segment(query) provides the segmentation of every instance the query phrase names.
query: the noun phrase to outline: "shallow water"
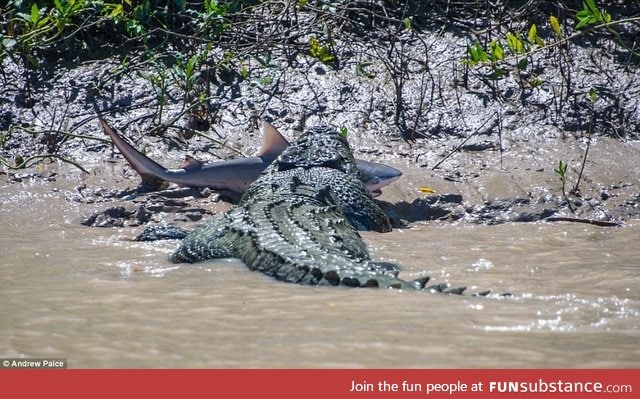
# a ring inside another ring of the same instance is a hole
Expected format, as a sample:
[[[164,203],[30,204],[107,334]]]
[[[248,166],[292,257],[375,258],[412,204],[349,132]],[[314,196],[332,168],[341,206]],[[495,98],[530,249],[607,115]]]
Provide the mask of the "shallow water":
[[[10,185],[1,180],[0,245],[0,357],[67,357],[69,367],[399,367],[640,367],[640,252],[637,242],[640,230],[638,221],[616,229],[574,224],[511,224],[487,226],[426,223],[384,234],[364,233],[375,258],[396,261],[402,265],[405,279],[428,274],[436,281],[468,286],[469,293],[490,289],[497,294],[487,298],[367,289],[312,287],[281,283],[249,270],[239,261],[228,260],[176,266],[166,260],[177,242],[138,243],[126,240],[136,234],[130,229],[103,229],[80,226],[78,218],[101,206],[73,203],[69,183],[33,181]],[[512,297],[498,296],[507,291]]]

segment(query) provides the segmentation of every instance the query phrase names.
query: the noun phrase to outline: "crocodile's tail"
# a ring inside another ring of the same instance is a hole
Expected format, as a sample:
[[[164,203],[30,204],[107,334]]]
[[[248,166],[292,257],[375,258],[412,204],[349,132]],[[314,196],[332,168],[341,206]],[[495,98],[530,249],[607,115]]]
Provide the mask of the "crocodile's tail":
[[[443,283],[427,286],[430,277],[426,276],[408,281],[401,279],[397,277],[397,271],[393,272],[380,274],[379,272],[370,274],[366,273],[350,276],[340,276],[337,272],[329,271],[324,274],[317,284],[322,285],[330,285],[334,286],[341,285],[349,287],[362,288],[377,288],[398,289],[416,291],[425,291],[435,293],[455,294],[462,295],[467,287],[450,287],[449,284]],[[372,264],[378,262],[368,262]]]

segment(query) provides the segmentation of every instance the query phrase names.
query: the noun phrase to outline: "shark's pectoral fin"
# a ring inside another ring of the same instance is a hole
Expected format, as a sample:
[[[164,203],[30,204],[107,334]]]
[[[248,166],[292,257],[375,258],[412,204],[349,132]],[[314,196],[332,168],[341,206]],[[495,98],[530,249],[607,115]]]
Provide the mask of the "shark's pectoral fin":
[[[193,157],[189,155],[185,155],[185,159],[181,165],[179,166],[182,168],[186,170],[197,170],[202,168],[204,164],[200,161]]]
[[[166,189],[170,183],[154,175],[150,174],[146,174],[140,173],[140,176],[142,180],[136,190],[138,192],[148,192]]]

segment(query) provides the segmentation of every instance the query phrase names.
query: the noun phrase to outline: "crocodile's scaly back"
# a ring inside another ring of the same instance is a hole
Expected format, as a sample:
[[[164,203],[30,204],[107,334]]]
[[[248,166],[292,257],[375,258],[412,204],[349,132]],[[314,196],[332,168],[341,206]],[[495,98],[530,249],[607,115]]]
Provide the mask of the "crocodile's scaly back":
[[[288,195],[290,190],[286,184],[295,179],[318,190],[327,188],[338,206],[352,224],[359,230],[372,230],[380,232],[392,231],[390,219],[374,201],[366,187],[359,178],[359,172],[353,155],[345,138],[332,128],[320,125],[305,132],[294,145],[289,146],[263,173],[259,179],[249,186],[242,197],[241,204],[247,205],[253,202],[273,196],[272,186],[277,185],[284,186],[284,190],[280,190],[282,195]]]
[[[392,228],[388,217],[375,202],[358,176],[353,156],[345,139],[333,129],[325,127],[312,128],[285,151],[245,192],[238,206],[210,220],[190,234],[172,256],[173,262],[194,262],[212,258],[239,257],[250,269],[259,271],[283,281],[308,284],[342,285],[360,287],[386,287],[422,289],[429,278],[408,282],[397,278],[399,268],[395,264],[372,261],[357,229],[370,229],[387,232]]]

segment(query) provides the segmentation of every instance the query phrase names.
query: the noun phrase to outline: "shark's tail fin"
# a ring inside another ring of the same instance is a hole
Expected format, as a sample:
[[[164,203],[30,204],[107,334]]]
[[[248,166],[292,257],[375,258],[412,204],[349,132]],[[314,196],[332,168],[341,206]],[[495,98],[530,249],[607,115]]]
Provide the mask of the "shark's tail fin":
[[[99,118],[103,130],[111,139],[114,144],[132,167],[142,178],[143,184],[151,188],[158,188],[166,182],[165,176],[167,172],[166,168],[147,157],[125,141],[117,132],[114,128],[109,125],[103,118]]]

